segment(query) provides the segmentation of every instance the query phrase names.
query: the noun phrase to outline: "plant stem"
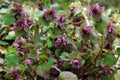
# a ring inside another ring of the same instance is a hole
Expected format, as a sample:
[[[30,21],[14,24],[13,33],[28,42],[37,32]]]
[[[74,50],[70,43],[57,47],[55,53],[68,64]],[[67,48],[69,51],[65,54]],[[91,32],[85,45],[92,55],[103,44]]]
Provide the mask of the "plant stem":
[[[104,48],[104,35],[102,35],[102,42],[100,50],[98,54],[94,60],[94,65],[97,61],[101,56],[102,52]],[[90,63],[85,69],[83,75],[93,66],[93,63]]]
[[[94,60],[94,63],[98,62],[97,61],[101,56],[102,52],[104,48],[104,35],[102,35],[102,42],[100,50],[98,54]]]

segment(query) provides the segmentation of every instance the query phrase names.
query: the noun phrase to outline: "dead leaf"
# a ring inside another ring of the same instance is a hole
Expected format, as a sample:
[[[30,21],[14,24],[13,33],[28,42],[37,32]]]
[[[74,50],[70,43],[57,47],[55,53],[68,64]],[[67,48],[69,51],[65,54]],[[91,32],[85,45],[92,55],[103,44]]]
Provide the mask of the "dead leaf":
[[[1,46],[0,47],[0,52],[1,54],[5,54],[7,51],[7,49]]]

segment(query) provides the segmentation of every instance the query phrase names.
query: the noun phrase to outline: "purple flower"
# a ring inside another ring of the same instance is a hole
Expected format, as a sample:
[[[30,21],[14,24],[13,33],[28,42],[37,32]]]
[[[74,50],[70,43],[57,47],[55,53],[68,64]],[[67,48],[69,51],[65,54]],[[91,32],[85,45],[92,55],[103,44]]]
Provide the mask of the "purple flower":
[[[55,27],[60,29],[64,29],[64,25],[63,25],[56,23],[55,22]]]
[[[56,17],[57,13],[55,9],[53,8],[55,7],[50,7],[52,8],[45,8],[43,9],[44,13],[44,16],[46,20],[51,21],[49,20],[54,20]]]
[[[79,69],[82,65],[81,62],[82,61],[76,58],[74,60],[69,62],[69,63],[71,66],[71,67]]]
[[[25,16],[27,13],[28,12],[23,11],[22,6],[21,4],[14,2],[12,2],[13,7],[13,11],[14,13],[13,14],[16,19],[17,19],[21,16]]]
[[[15,48],[18,48],[19,46],[20,45],[16,43],[14,44],[13,44]]]
[[[26,59],[25,63],[26,65],[31,64],[31,60],[30,59]]]
[[[57,21],[64,22],[66,19],[65,15],[61,15],[63,16],[57,16],[56,19]]]
[[[11,71],[12,72],[16,72],[20,69],[18,67],[14,68],[12,66]]]
[[[100,69],[99,74],[102,74],[104,72],[101,70]]]
[[[98,3],[97,4],[89,8],[88,7],[88,11],[89,15],[93,15],[94,17],[101,16],[101,15],[104,11],[104,7],[100,7]]]
[[[27,13],[28,12],[22,11],[21,14],[23,16],[25,16]]]
[[[112,74],[114,72],[110,70],[109,73],[110,74]]]
[[[23,43],[25,40],[25,38],[21,37],[20,36],[19,42]]]
[[[44,13],[48,12],[50,10],[47,8],[45,8],[43,9]]]
[[[32,20],[29,18],[26,18],[22,19],[18,19],[14,24],[14,29],[16,30],[20,30],[28,28],[32,23]]]
[[[20,38],[16,40],[14,44],[13,44],[15,48],[18,48],[22,46],[25,40],[25,38],[21,37]]]
[[[100,64],[100,67],[103,68],[106,66],[104,64]]]
[[[66,36],[64,35],[59,35],[57,38],[56,43],[58,46],[62,48],[64,45],[65,47],[67,43]]]
[[[72,62],[76,63],[80,62],[76,59]]]
[[[111,22],[107,25],[107,31],[110,33],[114,33],[115,31],[115,24]]]
[[[89,15],[92,15],[93,13],[91,8],[88,8],[88,11]]]
[[[28,39],[26,40],[31,41],[32,40],[30,36],[26,38]]]
[[[23,77],[21,75],[20,72],[20,71],[18,67],[14,68],[12,66],[10,73],[9,73],[12,78],[12,79],[17,80]]]
[[[71,62],[70,60],[69,64],[73,64],[72,60]]]
[[[41,53],[40,49],[37,49],[36,52],[37,56],[38,55]]]
[[[57,68],[61,68],[63,63],[63,61],[59,60],[57,60],[54,66],[59,67]]]
[[[84,24],[82,31],[81,30],[81,35],[91,35],[93,32],[93,28],[90,26],[86,24],[85,26]]]
[[[114,71],[115,71],[115,67],[111,67],[111,70]]]

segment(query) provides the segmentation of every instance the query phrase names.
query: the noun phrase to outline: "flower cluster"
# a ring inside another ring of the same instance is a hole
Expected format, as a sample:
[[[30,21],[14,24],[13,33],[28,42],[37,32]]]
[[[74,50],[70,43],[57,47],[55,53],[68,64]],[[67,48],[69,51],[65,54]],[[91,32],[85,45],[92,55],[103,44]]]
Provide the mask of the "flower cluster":
[[[107,32],[110,33],[114,33],[115,31],[115,23],[110,22],[107,26]]]
[[[107,31],[106,37],[109,43],[112,43],[113,43],[113,42],[115,39],[116,38],[115,33],[115,23],[109,22],[111,23],[108,23],[106,31]],[[109,45],[110,45],[111,44],[109,44]],[[111,45],[111,47],[112,47],[112,46]]]
[[[12,79],[17,80],[23,77],[21,75],[20,72],[20,71],[18,67],[14,68],[12,66],[10,73],[9,74],[11,75]]]
[[[55,27],[59,29],[64,29],[64,24],[63,26],[62,22],[65,22],[66,18],[65,15],[61,15],[63,16],[57,16],[56,19]]]
[[[21,37],[17,40],[16,41],[14,44],[14,47],[17,48],[21,48],[25,40],[23,37]]]
[[[26,59],[25,62],[26,66],[27,65],[31,64],[31,60],[30,59]]]
[[[89,15],[93,15],[95,17],[101,16],[104,11],[104,7],[100,7],[98,3],[97,4],[89,8],[88,7],[88,11]]]
[[[84,25],[82,30],[81,31],[81,35],[91,35],[93,32],[93,28],[90,26],[86,24],[87,25]]]
[[[59,29],[64,29],[64,25],[60,25],[59,23],[55,23],[55,27]]]
[[[61,48],[67,45],[67,43],[66,36],[64,35],[60,35],[57,37],[56,44],[59,45],[57,46]]]
[[[101,75],[99,76],[105,76],[110,77],[110,75],[112,75],[115,70],[115,67],[110,67],[106,66],[103,64],[100,65],[101,68],[98,73]]]
[[[25,53],[29,53],[30,52],[30,48],[25,46],[24,45],[24,41],[25,43],[26,39],[22,37],[21,37],[17,39],[13,44],[15,48],[16,48],[18,53],[22,53],[21,52]]]
[[[64,65],[62,64],[67,63],[68,63],[69,68],[74,69],[80,69],[81,65],[82,67],[81,61],[83,60],[76,58],[72,60],[68,59],[70,58],[66,58],[62,61],[63,60],[57,60],[57,63],[56,61],[55,66],[61,69],[62,69]]]
[[[51,8],[45,8],[43,9],[44,13],[44,16],[47,21],[50,21],[55,19],[57,14],[56,9],[55,11],[54,7],[49,7]]]
[[[29,18],[26,18],[22,19],[18,19],[14,24],[14,29],[17,30],[24,30],[28,28],[30,28],[28,27],[32,24],[32,20]]]
[[[56,20],[61,22],[65,22],[66,18],[65,15],[61,15],[63,16],[58,16],[57,15]]]
[[[80,59],[76,58],[74,60],[69,62],[69,63],[71,66],[72,67],[78,69],[82,66],[81,61]]]
[[[18,16],[23,16],[27,14],[28,13],[22,10],[22,5],[18,3],[12,2],[13,8],[14,16],[17,20]]]
[[[40,49],[37,49],[36,52],[37,56],[38,55],[41,53]]]

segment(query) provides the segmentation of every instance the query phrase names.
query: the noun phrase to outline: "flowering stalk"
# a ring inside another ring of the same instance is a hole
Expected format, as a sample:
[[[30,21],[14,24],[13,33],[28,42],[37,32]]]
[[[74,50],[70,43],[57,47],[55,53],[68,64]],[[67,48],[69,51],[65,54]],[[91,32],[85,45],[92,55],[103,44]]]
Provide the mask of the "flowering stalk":
[[[97,61],[101,56],[102,52],[104,48],[104,35],[102,35],[102,42],[100,50],[98,54],[94,60],[94,65]],[[93,65],[93,63],[89,64],[84,70],[83,75],[87,73],[87,72]]]

